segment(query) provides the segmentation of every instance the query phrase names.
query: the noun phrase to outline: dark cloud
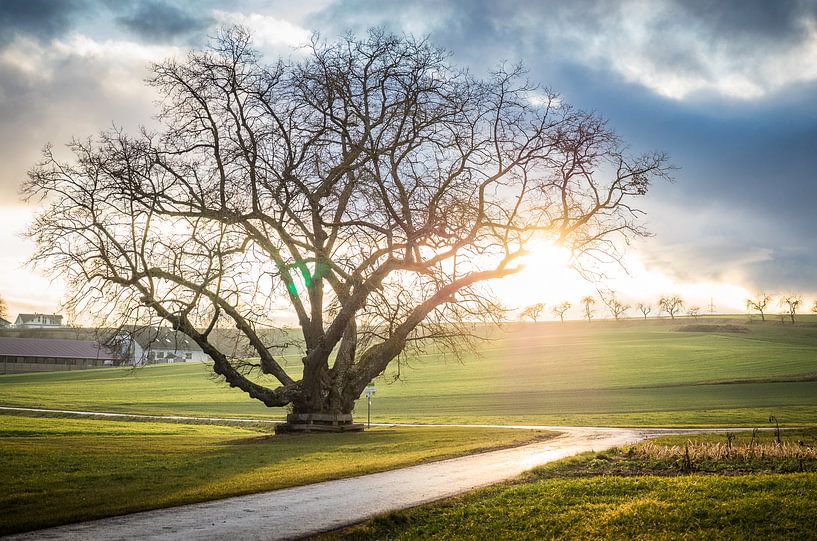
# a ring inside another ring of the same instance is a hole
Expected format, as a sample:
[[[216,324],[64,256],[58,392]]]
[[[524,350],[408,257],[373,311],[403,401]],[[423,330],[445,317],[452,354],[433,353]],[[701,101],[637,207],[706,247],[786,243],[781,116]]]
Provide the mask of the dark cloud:
[[[19,35],[25,35],[40,40],[49,40],[63,34],[71,27],[76,17],[88,7],[88,3],[84,0],[3,0],[0,9],[0,46],[4,45]]]
[[[203,31],[213,22],[209,16],[201,15],[202,9],[196,9],[196,13],[184,9],[175,4],[157,0],[143,0],[139,2],[128,4],[127,11],[118,15],[115,20],[121,26],[135,35],[147,41],[162,42],[173,41],[179,38],[185,38]]]
[[[142,0],[126,2],[118,0],[2,0],[0,7],[0,46],[4,45],[20,34],[42,41],[58,38],[79,26],[86,29],[95,27],[102,28],[109,25],[112,18],[114,24],[143,40],[154,42],[171,42],[197,35],[214,22],[207,13],[214,4],[211,0],[204,0],[191,5],[163,0]],[[216,5],[229,4],[233,2],[221,2]]]
[[[713,34],[724,40],[732,40],[736,39],[749,40],[756,43],[760,40],[778,44],[802,39],[807,31],[804,21],[817,19],[817,3],[811,0],[676,0],[677,9],[689,18],[697,20],[711,29]]]
[[[745,36],[756,41],[758,37],[772,39],[776,42],[800,39],[807,30],[803,23],[817,18],[817,2],[811,0],[674,0],[664,3],[623,2],[619,0],[578,0],[571,2],[556,0],[523,0],[512,2],[497,2],[493,0],[453,0],[445,2],[434,0],[419,0],[410,4],[377,0],[348,0],[335,3],[313,16],[311,20],[352,29],[364,28],[376,21],[385,26],[400,26],[405,19],[404,15],[415,10],[425,13],[427,20],[447,17],[446,28],[454,31],[475,29],[472,39],[479,40],[484,31],[503,27],[552,25],[563,30],[570,30],[565,24],[594,30],[587,37],[610,30],[603,25],[616,17],[636,25],[644,22],[643,15],[648,12],[657,31],[664,32],[687,25],[691,20],[698,31],[707,30],[710,39],[734,40],[738,36]]]
[[[765,290],[778,294],[790,292],[811,294],[817,291],[814,275],[814,269],[817,264],[817,258],[813,252],[809,253],[807,249],[800,247],[783,246],[774,249],[767,260],[747,265],[746,274],[746,282],[754,286],[754,290],[761,291]]]

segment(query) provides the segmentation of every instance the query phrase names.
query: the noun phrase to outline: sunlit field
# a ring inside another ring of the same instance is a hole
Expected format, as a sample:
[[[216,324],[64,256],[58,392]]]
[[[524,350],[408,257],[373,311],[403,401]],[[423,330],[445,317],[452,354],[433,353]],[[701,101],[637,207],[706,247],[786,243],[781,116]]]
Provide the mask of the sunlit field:
[[[813,322],[783,325],[773,321],[763,323],[740,318],[733,320],[646,320],[511,324],[494,332],[480,346],[478,355],[468,353],[462,361],[435,355],[411,357],[400,363],[398,380],[396,363],[377,383],[372,412],[372,422],[624,425],[766,425],[771,414],[787,425],[817,423],[817,325]],[[0,405],[197,416],[233,416],[283,419],[285,409],[271,409],[213,380],[205,364],[182,364],[140,368],[0,376]],[[739,325],[746,332],[680,332],[684,326],[705,324]],[[355,414],[359,421],[366,416],[366,403],[359,401]],[[299,362],[291,357],[288,368],[296,374]]]
[[[87,519],[263,491],[380,471],[549,437],[548,432],[469,428],[377,428],[362,434],[327,434],[271,436],[268,426],[227,426],[172,423],[34,417],[0,414],[0,466],[4,472],[0,479],[0,534]]]

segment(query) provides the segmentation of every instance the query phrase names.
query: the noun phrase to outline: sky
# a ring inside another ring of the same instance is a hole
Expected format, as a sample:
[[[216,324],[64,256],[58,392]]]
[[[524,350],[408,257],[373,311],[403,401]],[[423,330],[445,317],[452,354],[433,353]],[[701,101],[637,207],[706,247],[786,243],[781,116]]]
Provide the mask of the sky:
[[[12,319],[19,312],[58,310],[63,287],[24,265],[34,248],[19,235],[37,208],[20,201],[19,187],[47,142],[60,148],[73,137],[84,138],[115,125],[132,131],[155,122],[153,92],[143,84],[148,64],[203,46],[221,25],[241,24],[249,28],[266,59],[292,54],[293,48],[316,32],[328,39],[348,31],[360,33],[373,26],[421,36],[450,51],[453,62],[482,74],[504,61],[525,63],[530,79],[559,92],[565,102],[602,114],[635,152],[658,150],[666,152],[676,167],[675,182],[655,185],[642,206],[652,237],[634,242],[621,269],[611,269],[606,284],[585,283],[567,268],[568,256],[547,246],[532,255],[524,272],[495,285],[496,294],[513,307],[537,301],[551,305],[602,289],[613,289],[623,301],[653,303],[660,294],[678,292],[693,306],[714,303],[719,311],[745,311],[745,298],[759,291],[803,294],[811,306],[817,286],[817,1],[710,0],[598,1],[435,1],[329,0],[310,1],[30,0],[0,0],[0,294],[6,299]],[[567,316],[581,317],[578,307]]]

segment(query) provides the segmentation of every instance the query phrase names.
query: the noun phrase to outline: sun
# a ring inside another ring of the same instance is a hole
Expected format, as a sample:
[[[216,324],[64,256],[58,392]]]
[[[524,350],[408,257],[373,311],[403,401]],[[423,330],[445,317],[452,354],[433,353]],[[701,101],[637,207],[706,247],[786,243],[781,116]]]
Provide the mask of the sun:
[[[592,284],[584,279],[572,266],[574,259],[571,253],[567,248],[543,241],[533,241],[527,247],[528,255],[520,259],[520,263],[523,268],[520,272],[497,282],[493,288],[502,301],[512,308],[516,308],[540,302],[550,305],[567,300],[574,303],[582,296],[596,292]]]

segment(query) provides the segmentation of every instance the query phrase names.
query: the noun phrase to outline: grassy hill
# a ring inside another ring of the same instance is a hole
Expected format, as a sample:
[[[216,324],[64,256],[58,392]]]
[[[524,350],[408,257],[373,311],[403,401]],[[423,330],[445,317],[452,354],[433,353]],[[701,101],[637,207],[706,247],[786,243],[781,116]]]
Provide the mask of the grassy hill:
[[[692,320],[608,321],[524,324],[509,324],[504,329],[488,331],[478,354],[467,354],[462,362],[440,355],[414,356],[393,364],[379,380],[373,403],[373,421],[491,423],[653,425],[734,424],[752,426],[764,424],[771,413],[786,424],[817,424],[817,323],[809,321],[795,325],[734,319],[708,319]],[[283,418],[284,409],[271,409],[212,379],[207,365],[188,364],[119,369],[0,376],[0,405],[205,416],[250,416]],[[290,357],[287,368],[297,374],[299,361]],[[366,415],[366,405],[361,401],[357,415]],[[703,323],[713,328],[701,331]]]

